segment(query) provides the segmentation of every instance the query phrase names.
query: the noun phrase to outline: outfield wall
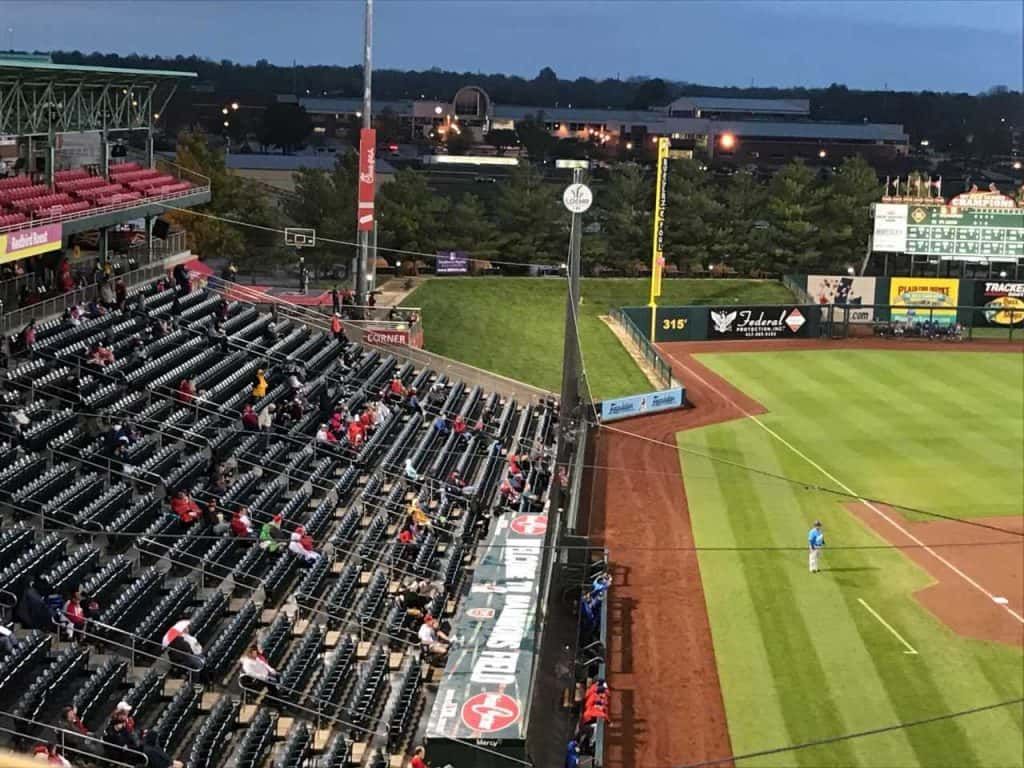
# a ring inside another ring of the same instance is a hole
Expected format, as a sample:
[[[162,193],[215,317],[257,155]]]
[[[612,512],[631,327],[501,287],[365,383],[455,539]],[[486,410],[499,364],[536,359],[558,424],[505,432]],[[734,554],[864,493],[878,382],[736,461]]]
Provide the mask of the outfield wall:
[[[654,342],[742,339],[815,338],[822,333],[822,308],[814,304],[758,305],[736,305],[715,306],[669,306],[656,308]],[[620,310],[639,328],[646,338],[650,338],[651,307],[625,307]]]

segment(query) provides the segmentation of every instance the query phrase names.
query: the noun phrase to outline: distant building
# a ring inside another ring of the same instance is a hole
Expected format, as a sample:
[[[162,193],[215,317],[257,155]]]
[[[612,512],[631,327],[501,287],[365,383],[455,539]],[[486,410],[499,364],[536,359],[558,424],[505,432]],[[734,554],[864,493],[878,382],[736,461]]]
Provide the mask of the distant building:
[[[462,88],[451,102],[428,100],[377,101],[374,105],[375,114],[388,110],[398,118],[402,132],[412,140],[448,130],[469,130],[478,141],[490,130],[511,129],[529,117],[539,119],[554,136],[633,146],[664,136],[673,138],[673,146],[701,151],[714,161],[725,161],[737,164],[778,165],[798,156],[812,162],[831,163],[844,156],[858,153],[871,162],[883,162],[908,155],[910,139],[899,124],[823,122],[811,120],[808,99],[759,99],[692,96],[679,98],[664,107],[645,110],[578,109],[570,106],[550,108],[494,104],[483,90],[473,85]],[[347,130],[351,116],[362,113],[360,99],[298,98],[299,102],[312,117],[315,133],[332,138]]]
[[[338,155],[350,151],[346,148],[338,152],[321,152],[313,154],[275,154],[233,153],[226,156],[226,165],[229,171],[237,176],[264,184],[286,193],[295,192],[294,174],[302,168],[318,169],[326,173],[332,172],[337,162]],[[377,187],[391,180],[395,173],[395,168],[382,158],[377,158],[375,165],[375,172]]]

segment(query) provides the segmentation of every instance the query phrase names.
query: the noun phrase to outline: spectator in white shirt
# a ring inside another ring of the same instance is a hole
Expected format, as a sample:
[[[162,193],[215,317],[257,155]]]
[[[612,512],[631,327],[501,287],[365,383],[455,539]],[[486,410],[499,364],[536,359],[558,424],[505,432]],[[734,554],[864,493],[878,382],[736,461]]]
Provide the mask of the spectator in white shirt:
[[[290,536],[289,551],[303,559],[307,564],[315,564],[322,555],[314,550],[312,539],[306,532],[304,526],[298,526]]]
[[[269,664],[257,645],[252,645],[241,659],[242,675],[256,681],[263,683],[272,694],[276,695],[276,686],[278,682],[278,672]]]
[[[447,654],[449,647],[447,635],[439,630],[437,625],[437,621],[433,616],[427,615],[418,631],[418,635],[422,650],[427,653],[438,656],[442,656]]]

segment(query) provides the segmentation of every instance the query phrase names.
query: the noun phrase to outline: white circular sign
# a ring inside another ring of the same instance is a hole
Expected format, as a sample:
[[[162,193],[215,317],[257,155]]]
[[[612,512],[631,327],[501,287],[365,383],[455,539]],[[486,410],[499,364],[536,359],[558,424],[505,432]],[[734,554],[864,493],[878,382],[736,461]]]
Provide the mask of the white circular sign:
[[[563,193],[563,203],[568,210],[573,213],[582,213],[586,211],[591,207],[593,200],[593,194],[589,187],[581,183],[575,183],[568,186]]]

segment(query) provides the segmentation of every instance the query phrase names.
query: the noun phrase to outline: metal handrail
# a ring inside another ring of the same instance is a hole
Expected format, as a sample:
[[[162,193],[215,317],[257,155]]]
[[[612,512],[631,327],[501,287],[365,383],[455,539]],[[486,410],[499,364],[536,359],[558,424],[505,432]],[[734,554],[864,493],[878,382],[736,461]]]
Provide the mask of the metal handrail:
[[[0,711],[0,717],[8,717],[15,721],[20,721],[41,727],[61,736],[61,749],[83,755],[87,761],[101,760],[112,765],[124,768],[138,768],[149,764],[149,760],[145,753],[126,747],[115,745],[98,738],[66,729],[6,711]],[[132,764],[124,763],[102,755],[66,746],[65,735],[69,735],[76,740],[96,743],[105,749],[109,747],[140,757],[142,761]],[[16,737],[41,743],[49,743],[49,740],[44,739],[12,729],[0,725],[0,730]]]
[[[611,308],[611,317],[623,327],[637,345],[645,359],[652,365],[663,387],[670,388],[676,384],[673,375],[671,366],[654,347],[653,341],[648,339],[627,314],[619,308]]]

